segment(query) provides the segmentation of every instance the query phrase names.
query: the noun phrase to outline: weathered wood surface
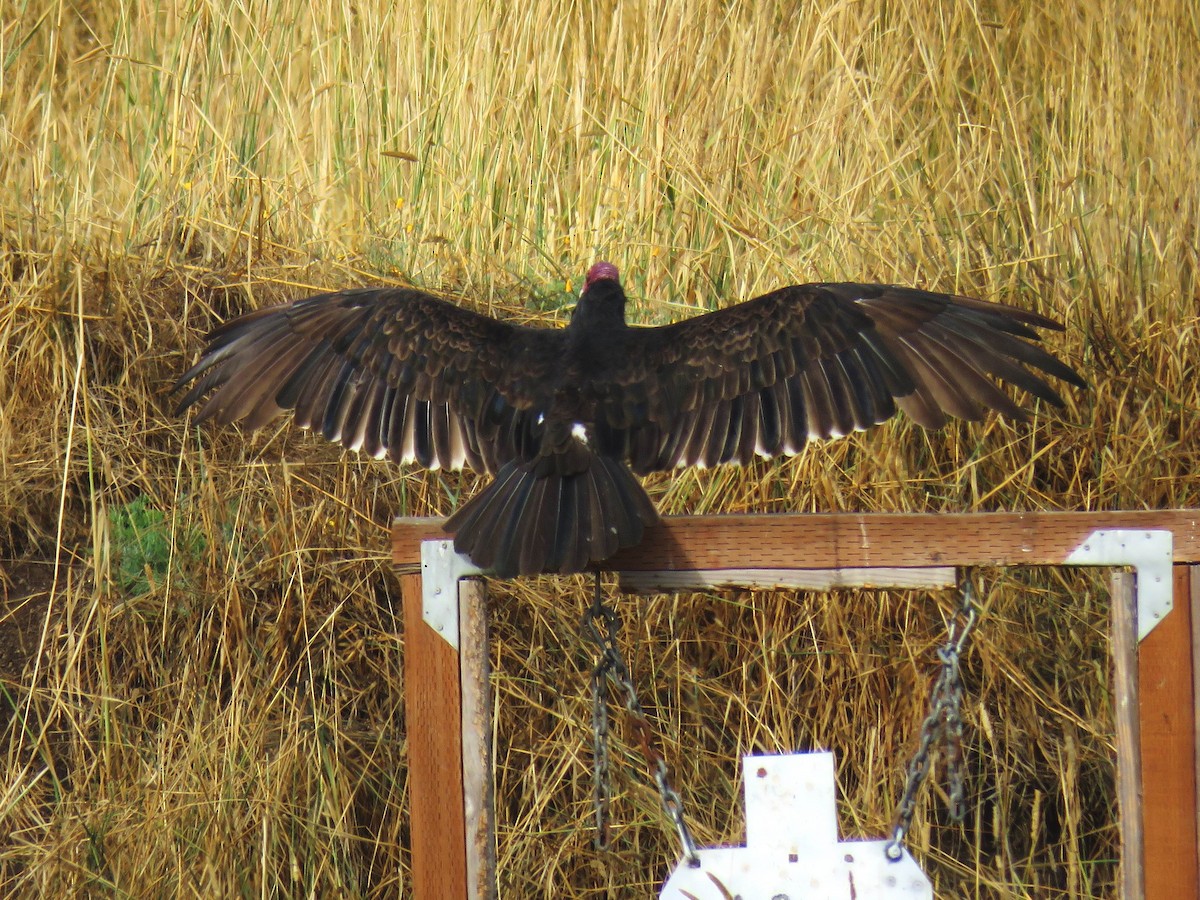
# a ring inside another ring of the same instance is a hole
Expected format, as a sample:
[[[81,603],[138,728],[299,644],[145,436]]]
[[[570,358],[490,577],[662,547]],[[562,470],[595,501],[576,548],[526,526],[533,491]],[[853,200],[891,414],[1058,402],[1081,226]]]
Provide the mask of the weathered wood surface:
[[[458,652],[423,621],[421,576],[405,575],[401,579],[405,629],[404,665],[406,730],[408,751],[412,855],[412,895],[417,898],[466,898],[468,894],[463,781],[461,681]]]
[[[1059,565],[1094,529],[1165,529],[1173,532],[1175,562],[1200,562],[1200,510],[1148,510],[1103,512],[794,514],[672,516],[648,530],[642,544],[619,553],[603,566],[610,571],[668,571],[733,569],[825,569],[953,566],[958,565]],[[396,519],[392,531],[393,562],[403,570],[413,572],[420,562],[420,542],[425,539],[446,539],[439,519]]]

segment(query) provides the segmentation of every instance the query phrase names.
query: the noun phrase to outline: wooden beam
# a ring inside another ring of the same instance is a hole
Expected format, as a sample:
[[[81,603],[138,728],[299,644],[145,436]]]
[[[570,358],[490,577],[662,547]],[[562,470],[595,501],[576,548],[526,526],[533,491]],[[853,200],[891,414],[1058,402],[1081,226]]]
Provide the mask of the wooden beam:
[[[1197,833],[1196,747],[1194,677],[1195,658],[1192,647],[1191,565],[1174,566],[1174,607],[1140,643],[1138,659],[1138,690],[1143,823],[1145,896],[1152,898],[1167,897],[1177,900],[1198,900],[1200,893],[1200,837]]]
[[[405,575],[400,577],[405,629],[404,666],[412,857],[413,897],[422,900],[467,897],[467,874],[463,779],[461,684],[458,653],[423,620],[421,576]]]
[[[1095,529],[1163,529],[1173,531],[1175,562],[1200,562],[1200,510],[1147,510],[1104,512],[795,514],[688,516],[665,517],[660,524],[648,529],[641,544],[621,552],[604,565],[610,571],[716,570],[721,569],[825,569],[953,566],[958,565],[1059,565]],[[415,571],[420,563],[420,541],[446,538],[439,519],[396,519],[392,529],[393,560],[403,571]]]
[[[492,714],[485,583],[479,579],[467,579],[459,582],[460,633],[459,638],[460,673],[462,692],[462,735],[464,806],[466,823],[468,900],[493,900],[497,896],[493,761],[491,752]]]
[[[622,571],[620,579],[621,593],[649,595],[683,591],[756,590],[761,591],[792,590],[827,591],[839,588],[902,588],[936,590],[954,586],[957,582],[957,569],[953,567],[931,567],[927,568],[763,569],[742,569],[651,571]]]
[[[1117,782],[1119,825],[1121,837],[1121,897],[1125,900],[1144,900],[1143,829],[1143,809],[1138,708],[1139,682],[1135,577],[1132,573],[1114,572],[1111,577],[1111,649],[1113,664],[1117,758]]]

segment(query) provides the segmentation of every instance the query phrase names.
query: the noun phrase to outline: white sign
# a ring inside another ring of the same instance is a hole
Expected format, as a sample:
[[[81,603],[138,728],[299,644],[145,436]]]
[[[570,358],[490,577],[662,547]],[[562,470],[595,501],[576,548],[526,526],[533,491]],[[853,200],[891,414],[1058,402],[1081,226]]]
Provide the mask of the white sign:
[[[692,867],[682,859],[659,895],[665,900],[862,900],[866,898],[933,898],[932,885],[906,850],[895,863],[886,857],[887,840],[838,842],[834,766],[832,752],[773,756],[747,756],[743,758],[747,831],[746,846],[699,849],[700,867]]]

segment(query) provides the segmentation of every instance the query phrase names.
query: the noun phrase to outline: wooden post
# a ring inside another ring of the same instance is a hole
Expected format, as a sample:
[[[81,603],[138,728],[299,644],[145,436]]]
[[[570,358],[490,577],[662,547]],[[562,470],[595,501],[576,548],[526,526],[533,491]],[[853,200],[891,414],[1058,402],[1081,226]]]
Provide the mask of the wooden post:
[[[459,608],[459,651],[424,621],[421,576],[401,576],[405,631],[405,682],[413,885],[415,899],[489,900],[495,896],[495,850],[491,767],[490,688],[484,586],[479,580],[460,581],[456,600]]]
[[[458,653],[423,620],[421,576],[407,575],[401,578],[405,631],[404,663],[412,853],[413,895],[418,900],[467,897],[466,843],[464,817],[461,686]]]
[[[1124,900],[1144,900],[1143,853],[1143,817],[1138,707],[1138,671],[1136,597],[1134,575],[1126,572],[1114,572],[1111,578],[1111,607],[1112,617],[1111,642],[1113,661],[1117,755],[1117,785],[1121,840],[1121,895]]]
[[[1193,769],[1195,784],[1194,805],[1196,816],[1195,828],[1197,837],[1197,844],[1200,844],[1200,565],[1189,565],[1189,576],[1191,628],[1191,654],[1193,686],[1192,700],[1194,765]]]
[[[460,582],[459,593],[460,617],[460,662],[462,701],[462,738],[467,880],[468,896],[472,900],[494,900],[497,891],[494,816],[494,785],[491,746],[491,715],[490,666],[487,633],[486,594],[482,580],[473,579]]]
[[[1196,695],[1194,691],[1196,659],[1192,643],[1192,623],[1191,566],[1175,565],[1173,574],[1174,598],[1173,609],[1138,646],[1138,678],[1142,819],[1145,896],[1152,898],[1169,897],[1173,900],[1198,900],[1200,896],[1200,855],[1196,808]]]

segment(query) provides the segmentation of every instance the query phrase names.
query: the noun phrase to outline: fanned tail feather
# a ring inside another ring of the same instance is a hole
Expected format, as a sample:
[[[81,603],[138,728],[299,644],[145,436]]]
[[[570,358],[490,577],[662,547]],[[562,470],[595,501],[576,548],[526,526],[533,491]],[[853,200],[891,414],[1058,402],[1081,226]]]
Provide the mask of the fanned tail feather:
[[[583,571],[591,564],[601,562],[623,548],[639,543],[646,527],[658,520],[656,509],[635,477],[619,460],[575,449],[572,453],[525,462],[511,461],[502,467],[491,484],[448,519],[443,528],[455,535],[455,549],[498,577],[552,573],[568,574]]]

